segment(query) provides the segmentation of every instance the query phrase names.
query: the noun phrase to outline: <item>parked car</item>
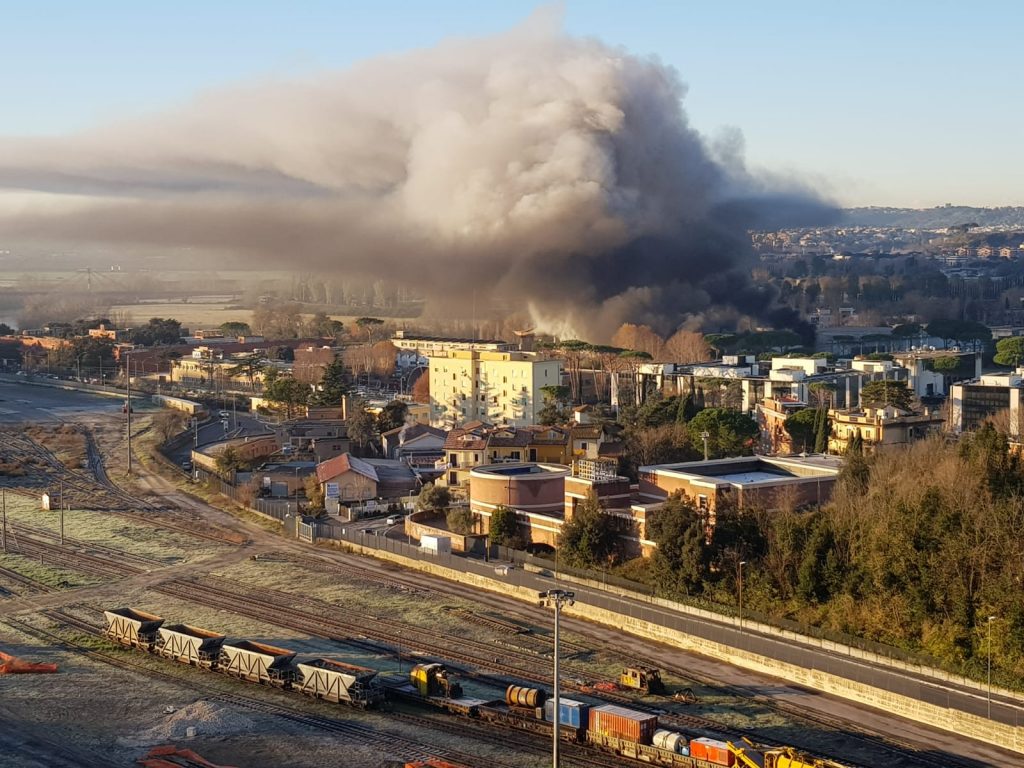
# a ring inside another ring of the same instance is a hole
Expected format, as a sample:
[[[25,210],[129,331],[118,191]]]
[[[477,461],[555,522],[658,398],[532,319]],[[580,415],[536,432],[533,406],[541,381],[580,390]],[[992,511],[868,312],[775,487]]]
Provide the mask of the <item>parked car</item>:
[[[400,523],[404,520],[404,515],[393,515],[386,518],[385,524],[389,526],[396,525]]]
[[[231,417],[231,412],[225,410],[221,410],[220,412],[219,410],[219,417],[222,419],[227,419]]]
[[[181,462],[181,468],[186,471],[191,471],[192,467],[192,463],[190,459],[186,459]]]

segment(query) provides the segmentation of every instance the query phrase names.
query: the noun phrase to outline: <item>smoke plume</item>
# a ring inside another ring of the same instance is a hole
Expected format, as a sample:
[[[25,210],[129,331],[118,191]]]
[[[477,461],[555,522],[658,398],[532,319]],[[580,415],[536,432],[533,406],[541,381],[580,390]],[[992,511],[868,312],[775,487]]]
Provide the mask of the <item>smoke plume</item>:
[[[818,221],[831,210],[803,189],[755,178],[742,167],[742,149],[735,140],[714,147],[689,125],[682,103],[686,89],[673,69],[593,40],[568,37],[555,20],[542,14],[506,34],[485,39],[452,41],[433,49],[366,62],[347,71],[294,82],[268,82],[209,93],[167,114],[109,125],[69,137],[0,140],[0,236],[6,240],[38,240],[197,248],[231,252],[260,267],[280,266],[407,281],[454,307],[472,291],[533,312],[537,318],[594,341],[604,341],[624,321],[648,323],[663,333],[725,307],[763,319],[772,309],[773,297],[750,281],[748,228],[769,221]]]

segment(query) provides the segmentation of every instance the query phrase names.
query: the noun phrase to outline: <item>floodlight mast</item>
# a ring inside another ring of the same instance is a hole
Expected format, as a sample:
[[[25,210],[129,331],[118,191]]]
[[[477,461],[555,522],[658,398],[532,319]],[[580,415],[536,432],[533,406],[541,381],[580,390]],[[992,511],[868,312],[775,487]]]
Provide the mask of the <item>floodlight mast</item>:
[[[559,764],[560,710],[559,661],[559,623],[560,611],[563,605],[573,606],[575,596],[574,592],[560,589],[553,589],[538,592],[538,596],[545,603],[549,602],[554,608],[554,659],[553,682],[553,714],[552,718],[553,726],[552,767],[558,768]]]

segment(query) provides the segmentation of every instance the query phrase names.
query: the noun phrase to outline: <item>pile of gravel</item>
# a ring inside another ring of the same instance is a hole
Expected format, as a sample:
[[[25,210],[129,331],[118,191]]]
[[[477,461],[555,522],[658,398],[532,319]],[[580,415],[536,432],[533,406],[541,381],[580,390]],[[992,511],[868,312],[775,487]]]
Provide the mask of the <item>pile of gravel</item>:
[[[157,716],[158,722],[151,727],[133,735],[119,738],[118,743],[123,746],[148,746],[181,741],[194,736],[223,736],[243,733],[252,730],[255,726],[251,718],[227,706],[206,700],[200,700],[169,713],[160,712]]]

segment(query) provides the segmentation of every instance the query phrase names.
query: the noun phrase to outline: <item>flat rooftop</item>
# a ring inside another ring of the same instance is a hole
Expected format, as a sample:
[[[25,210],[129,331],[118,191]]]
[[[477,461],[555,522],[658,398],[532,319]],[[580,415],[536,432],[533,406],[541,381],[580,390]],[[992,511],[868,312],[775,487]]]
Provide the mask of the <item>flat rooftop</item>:
[[[644,466],[639,468],[642,474],[660,474],[713,483],[726,483],[737,486],[753,486],[791,480],[836,477],[841,467],[841,458],[824,455],[809,456],[779,457],[756,456]]]

